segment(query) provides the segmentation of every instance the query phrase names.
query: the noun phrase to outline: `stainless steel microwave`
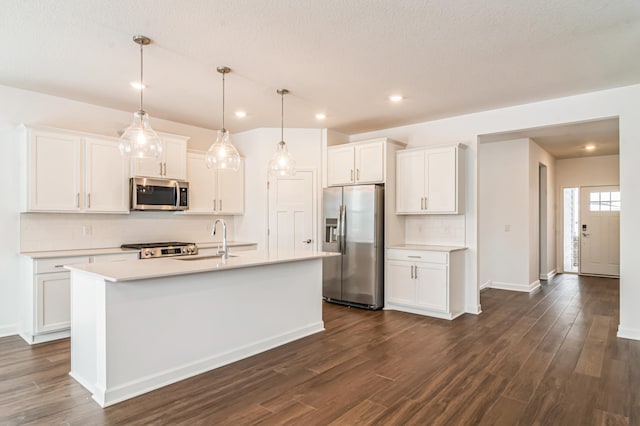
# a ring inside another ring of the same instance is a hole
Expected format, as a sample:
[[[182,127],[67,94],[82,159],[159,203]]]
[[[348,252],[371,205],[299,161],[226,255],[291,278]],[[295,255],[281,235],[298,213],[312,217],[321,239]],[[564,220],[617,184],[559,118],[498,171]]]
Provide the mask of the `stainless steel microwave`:
[[[161,210],[168,211],[187,210],[189,197],[188,190],[189,184],[187,182],[165,179],[159,179],[139,177],[130,178],[130,210]]]

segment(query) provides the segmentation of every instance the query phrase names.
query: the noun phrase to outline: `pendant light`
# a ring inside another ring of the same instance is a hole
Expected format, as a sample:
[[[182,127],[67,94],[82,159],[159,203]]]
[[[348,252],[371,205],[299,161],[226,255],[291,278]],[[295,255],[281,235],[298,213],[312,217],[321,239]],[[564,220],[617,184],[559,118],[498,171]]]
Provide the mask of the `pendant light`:
[[[143,75],[143,46],[151,44],[151,40],[147,36],[137,35],[133,37],[133,41],[140,46],[140,99],[139,110],[133,113],[134,119],[132,124],[125,130],[120,139],[119,149],[122,155],[127,157],[146,158],[157,158],[162,154],[163,148],[163,144],[161,139],[151,127],[149,123],[149,116],[143,109],[143,92],[144,88]]]
[[[269,163],[269,173],[273,176],[291,176],[295,175],[295,160],[287,148],[283,137],[284,127],[284,96],[290,92],[286,89],[278,89],[277,92],[281,97],[281,139],[278,145],[275,153]]]
[[[225,75],[232,70],[227,67],[218,67],[217,71],[222,74],[222,129],[217,132],[217,137],[214,143],[211,145],[206,154],[206,159],[207,167],[219,170],[227,170],[238,171],[240,164],[240,156],[237,150],[229,141],[229,133],[226,129],[224,124],[225,112]]]

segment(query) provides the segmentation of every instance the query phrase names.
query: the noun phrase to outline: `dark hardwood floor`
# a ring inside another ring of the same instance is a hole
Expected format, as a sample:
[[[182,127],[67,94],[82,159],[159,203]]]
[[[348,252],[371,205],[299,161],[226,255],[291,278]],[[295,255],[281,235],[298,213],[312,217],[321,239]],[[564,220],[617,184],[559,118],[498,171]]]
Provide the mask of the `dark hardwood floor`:
[[[640,424],[640,342],[615,338],[619,317],[619,280],[560,275],[532,295],[491,289],[481,293],[483,315],[465,315],[451,322],[391,311],[372,312],[328,304],[323,307],[326,331],[258,355],[101,410],[86,390],[69,377],[69,340],[30,347],[17,337],[0,338],[0,425],[51,424],[91,425],[112,424],[142,425],[253,424],[388,424],[451,425],[492,424],[609,425]]]

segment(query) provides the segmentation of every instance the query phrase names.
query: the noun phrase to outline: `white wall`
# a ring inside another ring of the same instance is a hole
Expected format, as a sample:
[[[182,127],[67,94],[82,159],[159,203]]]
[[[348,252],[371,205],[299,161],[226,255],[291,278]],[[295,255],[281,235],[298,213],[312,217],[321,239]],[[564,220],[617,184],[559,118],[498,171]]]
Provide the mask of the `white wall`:
[[[529,283],[538,281],[542,273],[547,274],[556,271],[556,233],[555,210],[556,202],[555,193],[556,189],[555,184],[556,167],[554,158],[531,139],[529,146],[529,205],[530,229],[529,252]],[[539,194],[540,185],[539,164],[545,165],[547,173],[546,186],[546,240],[543,252],[545,256],[543,263],[546,267],[546,271],[540,271],[540,256],[539,252],[540,242],[539,228],[541,219],[539,205],[540,205]]]
[[[467,152],[467,188],[466,232],[468,249],[466,255],[466,312],[479,312],[477,225],[477,138],[482,135],[607,118],[618,117],[620,121],[620,182],[626,202],[621,212],[621,313],[619,335],[640,339],[640,311],[637,307],[637,302],[640,298],[640,265],[636,259],[636,248],[640,235],[640,222],[635,219],[640,216],[640,174],[637,165],[640,161],[640,84],[625,87],[509,107],[411,125],[352,135],[352,141],[381,137],[387,137],[408,142],[408,147],[415,147],[446,143],[464,143],[469,145]]]
[[[563,222],[563,188],[570,187],[607,185],[620,185],[620,155],[609,155],[607,156],[599,156],[556,160],[556,223],[560,225],[557,228],[558,233],[556,262],[558,271],[563,271],[563,258],[564,254],[562,236],[564,231],[561,225]]]
[[[209,241],[210,218],[194,216],[187,217],[166,213],[138,213],[130,215],[22,214],[22,221],[18,209],[19,194],[22,189],[19,184],[19,159],[17,127],[20,123],[35,124],[113,136],[130,124],[136,106],[133,98],[131,111],[120,111],[47,95],[4,86],[0,86],[0,176],[9,192],[3,195],[0,205],[0,234],[3,238],[0,250],[0,335],[16,333],[19,320],[18,303],[20,283],[17,258],[20,251],[20,230],[22,229],[23,250],[46,250],[54,248],[110,247],[137,240],[188,239],[199,241]],[[188,144],[191,149],[207,149],[215,138],[215,131],[154,118],[151,110],[151,124],[155,130],[192,137]],[[92,235],[83,237],[81,230],[83,225],[92,225]]]
[[[503,287],[509,286],[527,288],[529,284],[529,248],[531,212],[529,205],[529,139],[519,139],[502,142],[484,143],[480,145],[478,163],[479,204],[478,249],[480,256],[479,271],[480,283],[483,287],[488,283]]]
[[[245,215],[235,218],[236,239],[246,241],[257,241],[259,249],[265,249],[267,245],[268,207],[267,188],[266,184],[268,179],[267,166],[275,151],[281,135],[279,128],[262,128],[233,135],[231,140],[245,159]],[[313,169],[316,173],[317,193],[320,198],[322,177],[321,171],[322,159],[323,129],[292,129],[286,128],[284,134],[284,138],[287,144],[288,149],[295,159],[297,168]]]

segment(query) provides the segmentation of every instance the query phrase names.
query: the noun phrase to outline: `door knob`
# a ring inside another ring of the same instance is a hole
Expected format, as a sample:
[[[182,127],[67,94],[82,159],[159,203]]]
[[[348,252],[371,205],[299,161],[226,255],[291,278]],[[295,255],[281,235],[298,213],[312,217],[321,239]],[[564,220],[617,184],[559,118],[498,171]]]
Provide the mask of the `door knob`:
[[[303,241],[302,242],[306,244],[310,244],[312,241],[312,239],[308,239]]]

